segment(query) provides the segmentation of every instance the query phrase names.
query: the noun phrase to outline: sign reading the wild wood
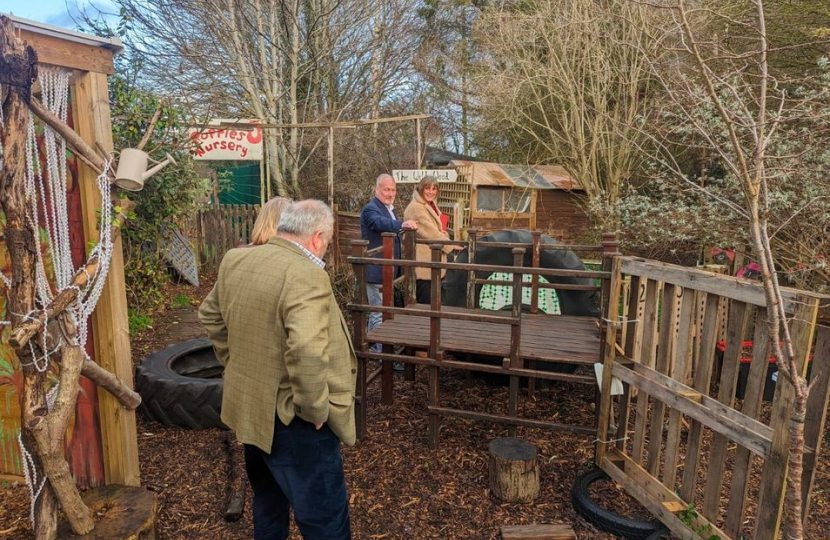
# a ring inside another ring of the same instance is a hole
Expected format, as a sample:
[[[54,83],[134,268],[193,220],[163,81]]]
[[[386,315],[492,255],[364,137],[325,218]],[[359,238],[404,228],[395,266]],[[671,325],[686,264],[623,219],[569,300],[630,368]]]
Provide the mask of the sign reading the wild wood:
[[[219,126],[223,123],[249,122],[244,120],[215,119],[209,122],[205,128],[193,128],[189,130],[189,137],[196,143],[191,152],[196,160],[253,160],[257,161],[262,159],[262,129],[255,127],[249,130],[210,126]],[[251,123],[256,123],[256,120],[250,120]]]
[[[442,169],[432,170],[427,169],[423,170],[393,170],[392,175],[397,183],[417,183],[426,176],[432,176],[440,183],[456,182],[457,178],[457,172],[453,169]]]

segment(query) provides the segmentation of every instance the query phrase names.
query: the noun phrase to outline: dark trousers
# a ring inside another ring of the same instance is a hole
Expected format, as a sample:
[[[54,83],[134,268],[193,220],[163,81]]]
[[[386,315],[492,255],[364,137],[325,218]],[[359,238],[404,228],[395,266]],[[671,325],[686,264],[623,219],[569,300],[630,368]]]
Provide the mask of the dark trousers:
[[[326,424],[319,431],[311,424],[296,417],[287,427],[277,417],[271,453],[267,454],[254,445],[244,445],[246,471],[254,492],[253,511],[255,540],[286,540],[289,534],[289,508],[293,508],[295,521],[304,540],[351,540],[347,494],[339,439]]]
[[[416,302],[422,304],[431,304],[431,280],[416,279]]]

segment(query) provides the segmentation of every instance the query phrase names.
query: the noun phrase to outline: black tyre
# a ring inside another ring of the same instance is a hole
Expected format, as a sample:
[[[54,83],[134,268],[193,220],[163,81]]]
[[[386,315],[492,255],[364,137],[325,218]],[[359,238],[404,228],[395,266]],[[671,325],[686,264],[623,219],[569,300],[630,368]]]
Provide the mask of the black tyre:
[[[663,529],[659,530],[648,536],[646,540],[665,540],[670,538],[671,533],[669,529],[664,527]]]
[[[185,427],[193,429],[227,428],[220,419],[223,383],[222,377],[223,367],[216,358],[210,341],[206,338],[199,338],[174,345],[151,355],[143,360],[136,370],[136,389],[142,398],[141,410],[150,419],[165,425]]]
[[[594,468],[578,477],[572,489],[571,494],[572,503],[576,511],[587,520],[602,530],[630,540],[649,540],[654,533],[663,533],[665,526],[659,521],[640,521],[620,516],[601,507],[591,499],[588,488],[595,481],[609,479],[608,475],[599,468]]]

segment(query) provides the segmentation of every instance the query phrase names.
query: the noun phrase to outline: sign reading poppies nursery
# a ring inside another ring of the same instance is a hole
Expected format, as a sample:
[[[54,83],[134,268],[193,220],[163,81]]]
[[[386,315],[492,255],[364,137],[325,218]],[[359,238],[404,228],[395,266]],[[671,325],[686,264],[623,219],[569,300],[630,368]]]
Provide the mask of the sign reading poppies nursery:
[[[250,130],[224,127],[218,127],[223,123],[239,123],[243,122],[258,123],[254,120],[216,119],[211,121],[204,128],[193,128],[189,130],[189,136],[195,144],[191,151],[195,160],[251,160],[258,161],[262,159],[262,129],[252,126]]]

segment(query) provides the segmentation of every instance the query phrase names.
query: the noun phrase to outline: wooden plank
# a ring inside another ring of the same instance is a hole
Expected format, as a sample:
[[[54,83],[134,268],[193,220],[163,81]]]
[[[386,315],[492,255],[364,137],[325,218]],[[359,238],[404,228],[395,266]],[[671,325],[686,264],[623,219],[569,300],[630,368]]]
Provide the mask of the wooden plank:
[[[601,382],[600,403],[598,417],[597,440],[595,462],[601,463],[610,444],[607,440],[611,421],[613,398],[611,394],[613,364],[616,357],[616,342],[619,301],[622,276],[619,258],[615,258],[612,263],[611,272],[612,276],[605,315],[606,321],[606,333],[604,342],[603,359],[603,377]]]
[[[92,319],[92,333],[95,345],[95,362],[131,387],[133,383],[133,367],[131,359],[122,245],[120,237],[115,240],[107,280]],[[135,412],[127,410],[108,392],[99,388],[98,393],[106,484],[140,485]],[[107,79],[103,73],[75,73],[75,85],[72,93],[75,128],[79,135],[94,148],[97,143],[110,152],[113,148]],[[79,172],[85,234],[86,240],[97,240],[99,236],[97,211],[100,207],[100,197],[96,184],[97,173],[80,163]]]
[[[818,457],[820,455],[828,404],[830,381],[830,328],[824,326],[819,328],[816,344],[813,355],[811,381],[814,385],[808,399],[805,427],[805,444],[815,450],[804,456],[804,472],[802,476],[803,521],[807,521],[811,503],[813,485]]]
[[[671,351],[673,347],[675,335],[674,329],[678,314],[676,296],[678,287],[671,284],[665,284],[663,290],[657,354],[656,369],[659,373],[669,376],[671,375]],[[658,476],[658,471],[660,464],[660,453],[662,444],[665,409],[665,403],[661,401],[655,401],[652,408],[651,428],[649,432],[649,446],[647,460],[647,470],[653,476]]]
[[[629,281],[628,305],[626,310],[625,333],[625,342],[624,349],[627,357],[638,360],[641,353],[642,333],[642,321],[640,313],[642,302],[645,298],[645,289],[647,280],[641,278],[637,276],[630,276]],[[623,449],[628,436],[628,429],[631,394],[631,385],[624,385],[624,390],[619,403],[619,416],[616,436],[617,440],[617,448]]]
[[[657,332],[658,290],[658,283],[650,279],[646,285],[645,303],[643,317],[643,337],[640,363],[649,367],[654,366],[657,341],[656,336]],[[634,435],[632,443],[632,458],[637,464],[642,462],[646,432],[649,398],[647,394],[638,391],[637,400]]]
[[[699,338],[697,342],[698,358],[694,373],[694,389],[702,394],[708,394],[714,361],[715,351],[715,342],[717,335],[717,313],[719,297],[714,294],[706,294],[705,303]],[[688,501],[692,499],[697,479],[697,470],[700,459],[700,450],[702,442],[703,426],[699,421],[693,421],[689,430],[683,479],[680,493],[682,498]]]
[[[692,340],[692,322],[693,314],[696,304],[694,291],[690,289],[683,289],[677,305],[679,313],[678,319],[681,323],[675,338],[675,346],[672,351],[672,361],[673,367],[672,376],[676,379],[681,379],[685,384],[685,376]],[[663,484],[672,491],[675,486],[680,445],[682,421],[682,415],[680,411],[672,408],[669,413],[669,419],[666,438],[665,460],[663,476]]]
[[[576,540],[576,534],[571,526],[563,524],[549,524],[535,525],[505,525],[501,527],[501,534],[502,540]]]
[[[755,540],[776,540],[780,526],[788,466],[787,462],[789,433],[788,426],[794,391],[792,386],[781,376],[778,381],[772,407],[770,425],[774,433],[771,448],[771,454],[765,463],[758,495],[758,508],[763,508],[764,512],[759,512],[755,524]],[[790,326],[792,341],[796,357],[797,367],[801,376],[806,376],[807,360],[814,335],[818,310],[819,300],[805,295],[797,298],[797,306]]]
[[[683,540],[701,540],[700,536],[691,530],[685,522],[673,514],[664,504],[671,503],[687,507],[688,503],[658,482],[627,456],[615,449],[603,462],[602,469],[616,482],[624,487],[626,491],[651,512],[677,536]],[[698,515],[692,525],[696,528],[708,527],[709,534],[716,535],[722,540],[733,540],[713,524]],[[622,462],[624,468],[619,468],[614,461]]]
[[[765,323],[766,309],[758,308],[756,312],[753,342],[753,353],[745,390],[745,397],[741,412],[751,418],[757,418],[760,413],[764,386],[767,374],[769,351],[769,338]],[[725,519],[724,528],[732,537],[738,537],[741,533],[748,489],[748,482],[752,460],[752,455],[749,450],[742,446],[738,446],[733,464],[728,506]]]
[[[718,393],[718,401],[732,408],[740,365],[742,346],[749,322],[750,308],[746,303],[735,301],[729,308],[729,320],[726,330],[726,347],[724,353]],[[709,468],[707,476],[702,512],[705,518],[713,521],[717,519],[720,503],[720,495],[727,455],[727,439],[721,434],[715,432],[710,446],[709,457]]]
[[[684,287],[737,300],[762,307],[766,306],[766,298],[762,285],[756,282],[687,267],[631,257],[624,257],[622,271],[627,274],[637,275],[651,279],[672,283]],[[787,312],[792,312],[794,306],[793,299],[804,292],[793,289],[781,288]],[[830,296],[809,293],[809,297],[825,300],[830,300]]]
[[[572,425],[547,421],[529,419],[504,415],[485,413],[442,407],[434,407],[428,406],[429,412],[442,415],[503,424],[510,425],[542,429],[554,431],[569,431],[580,434],[591,435],[595,434],[596,430],[594,426],[588,426]]]
[[[743,416],[740,412],[722,406],[716,401],[703,395],[701,404],[683,395],[680,390],[683,385],[641,364],[634,364],[633,370],[616,363],[614,367],[614,375],[626,382],[640,388],[669,405],[694,419],[696,424],[701,424],[734,440],[761,456],[769,456],[772,431],[768,426]],[[687,453],[686,461],[687,465],[695,457]]]
[[[113,62],[114,51],[110,49],[72,41],[55,36],[40,34],[23,28],[20,33],[22,38],[35,48],[38,54],[38,63],[96,73],[111,75],[115,73]]]

